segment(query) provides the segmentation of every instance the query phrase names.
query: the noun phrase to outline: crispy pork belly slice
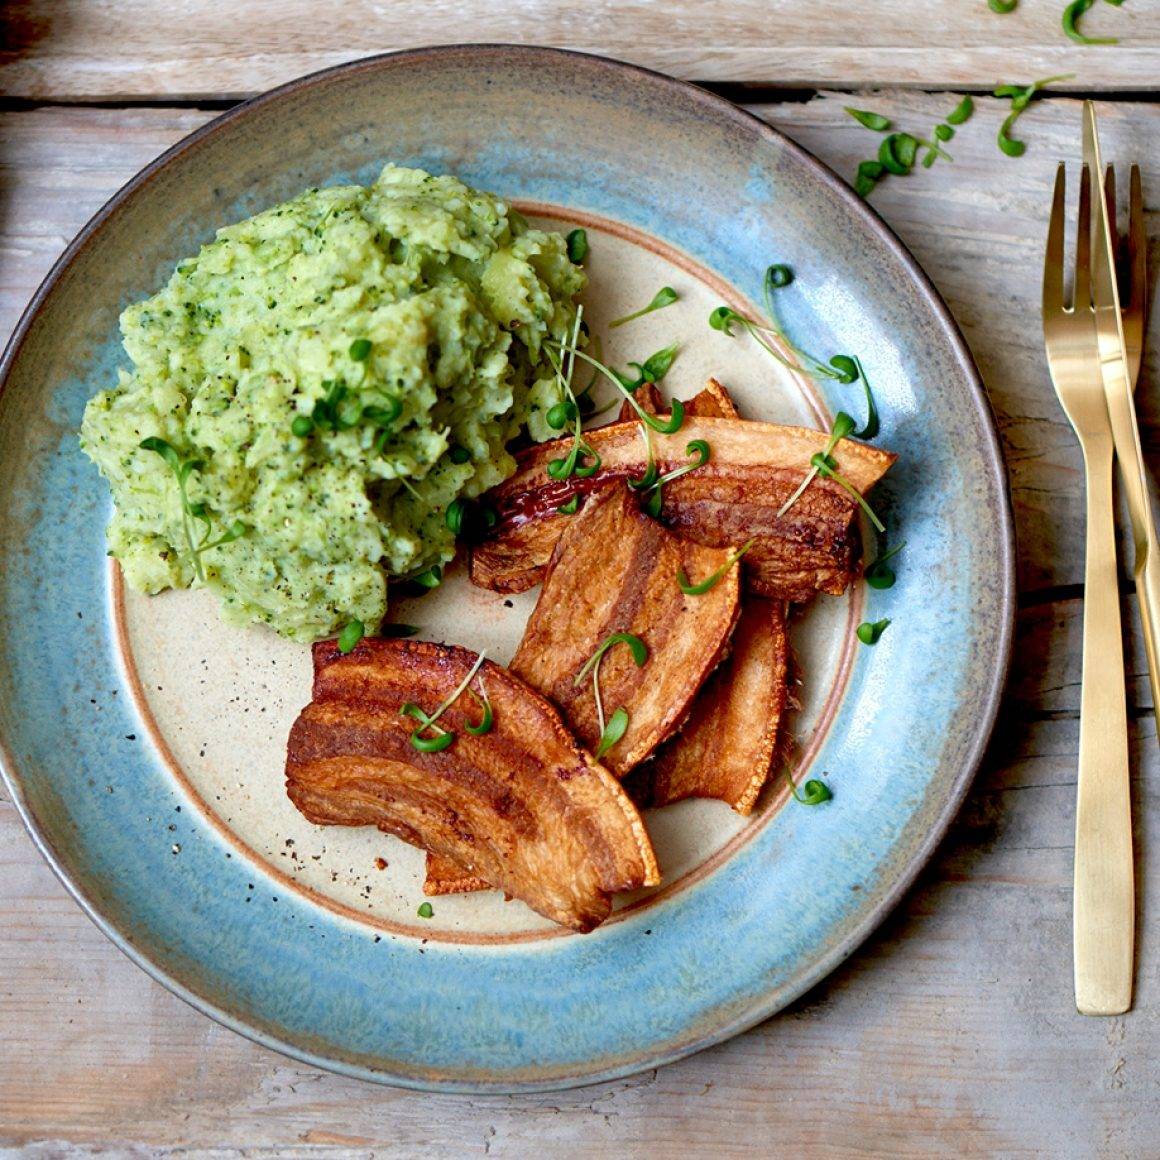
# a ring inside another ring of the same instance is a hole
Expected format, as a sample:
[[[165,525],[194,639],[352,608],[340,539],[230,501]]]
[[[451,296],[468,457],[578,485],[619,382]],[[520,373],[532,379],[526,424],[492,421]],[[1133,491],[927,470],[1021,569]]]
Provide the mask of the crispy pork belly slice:
[[[714,378],[710,378],[705,388],[686,402],[686,415],[740,419],[740,414],[732,398],[724,385]]]
[[[779,602],[748,598],[744,601],[729,657],[707,680],[680,732],[662,746],[653,761],[633,772],[625,786],[640,805],[662,806],[691,796],[724,800],[740,814],[749,815],[769,775],[778,747],[779,733],[787,699],[788,647],[784,606]]]
[[[644,411],[653,415],[658,415],[667,409],[659,390],[654,383],[646,381],[634,392],[634,398]],[[627,399],[622,402],[616,422],[628,422],[639,421],[639,417],[635,409]]]
[[[601,739],[591,676],[574,681],[581,668],[612,633],[629,631],[641,639],[649,651],[644,667],[637,666],[627,645],[617,644],[604,655],[598,675],[606,719],[622,706],[630,716],[626,733],[601,759],[619,778],[650,754],[682,721],[701,684],[725,654],[738,612],[740,568],[730,567],[718,584],[702,595],[685,595],[677,583],[681,569],[693,582],[702,581],[728,560],[730,552],[685,541],[643,513],[625,484],[615,483],[592,498],[557,543],[548,567],[544,585],[511,665],[512,671],[558,706],[575,735],[592,751]]]
[[[426,869],[423,890],[426,895],[432,896],[483,891],[492,889],[491,885],[483,879],[469,872],[456,862],[444,856],[428,852],[426,858]]]
[[[689,415],[679,432],[671,435],[651,434],[652,446],[662,472],[688,462],[687,443],[699,438],[711,447],[710,462],[664,488],[662,518],[685,537],[711,547],[739,546],[754,537],[757,542],[745,559],[745,580],[750,591],[769,598],[803,602],[819,591],[840,595],[856,575],[861,548],[855,501],[833,480],[815,479],[784,516],[776,514],[804,478],[812,455],[825,449],[826,432],[736,419]],[[592,478],[554,481],[546,473],[547,462],[567,454],[568,440],[545,442],[519,455],[517,473],[487,494],[500,519],[488,539],[472,550],[471,578],[477,585],[506,593],[526,590],[541,578],[555,542],[574,517],[556,510],[578,494],[582,507],[592,493],[615,479],[643,476],[647,460],[638,422],[616,423],[586,431],[585,439],[601,458],[603,467]],[[840,471],[858,491],[867,492],[894,462],[895,455],[848,439],[840,441],[833,452]]]
[[[466,731],[481,718],[477,699],[464,693],[439,720],[439,727],[456,733],[454,743],[439,752],[418,752],[410,742],[418,723],[399,711],[410,700],[430,713],[466,678],[476,658],[469,650],[426,642],[366,639],[344,657],[333,640],[314,646],[314,700],[301,712],[290,733],[286,770],[288,795],[301,812],[315,824],[372,825],[445,858],[528,904],[542,915],[580,931],[591,930],[609,914],[612,893],[658,882],[656,860],[638,812],[609,772],[579,746],[549,702],[503,668],[485,661],[471,687],[484,689],[493,708],[494,727],[481,737]]]
[[[725,387],[716,379],[710,377],[706,386],[696,395],[684,402],[686,415],[708,417],[739,418],[739,413]],[[635,399],[647,413],[655,415],[667,413],[669,409],[655,384],[646,381],[635,393]],[[639,417],[631,404],[627,400],[622,403],[616,422],[628,422],[639,421]]]

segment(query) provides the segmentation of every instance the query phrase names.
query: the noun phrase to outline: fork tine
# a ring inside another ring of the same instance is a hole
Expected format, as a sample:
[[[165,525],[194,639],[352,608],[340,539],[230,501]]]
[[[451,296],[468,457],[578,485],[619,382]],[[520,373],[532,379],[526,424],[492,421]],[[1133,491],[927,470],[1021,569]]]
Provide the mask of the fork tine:
[[[1105,201],[1110,231],[1114,241],[1118,239],[1116,216],[1116,185],[1114,165],[1108,162],[1105,167]]]
[[[1117,227],[1116,210],[1116,181],[1114,165],[1108,162],[1105,166],[1104,185],[1105,204],[1112,245],[1114,264],[1114,270],[1121,298],[1126,297],[1127,289],[1125,284],[1126,274],[1123,262],[1123,244]]]
[[[1140,167],[1133,163],[1130,174],[1130,189],[1128,251],[1130,283],[1126,297],[1126,309],[1131,312],[1139,311],[1142,315],[1146,308],[1147,292],[1147,244],[1144,221]]]
[[[1091,244],[1091,177],[1088,165],[1082,166],[1079,196],[1079,206],[1077,220],[1076,253],[1073,300],[1073,309],[1079,310],[1091,308],[1091,271],[1090,266]]]
[[[1063,284],[1066,175],[1065,165],[1060,163],[1057,170],[1044,263],[1042,306],[1045,318],[1064,308]]]

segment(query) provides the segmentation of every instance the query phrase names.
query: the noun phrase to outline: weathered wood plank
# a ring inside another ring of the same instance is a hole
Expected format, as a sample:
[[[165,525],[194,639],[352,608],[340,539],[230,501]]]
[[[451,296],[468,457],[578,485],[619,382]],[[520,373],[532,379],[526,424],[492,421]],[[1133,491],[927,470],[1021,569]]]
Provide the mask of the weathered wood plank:
[[[546,44],[619,57],[691,79],[807,87],[855,88],[868,85],[989,88],[1003,80],[1070,73],[1079,89],[1148,89],[1156,83],[1160,12],[1148,3],[1133,2],[1118,10],[1101,4],[1084,18],[1092,35],[1120,37],[1119,45],[1085,49],[1064,37],[1060,19],[1064,4],[1026,1],[1010,16],[995,15],[979,2],[947,4],[944,0],[887,0],[854,6],[846,0],[738,0],[710,8],[685,0],[622,0],[617,4],[556,0],[519,0],[506,4],[482,4],[464,0],[345,0],[256,0],[231,8],[228,20],[211,0],[189,0],[176,9],[147,0],[29,0],[6,5],[0,18],[0,89],[13,96],[43,99],[240,96],[260,91],[300,75],[376,52],[470,40]]]

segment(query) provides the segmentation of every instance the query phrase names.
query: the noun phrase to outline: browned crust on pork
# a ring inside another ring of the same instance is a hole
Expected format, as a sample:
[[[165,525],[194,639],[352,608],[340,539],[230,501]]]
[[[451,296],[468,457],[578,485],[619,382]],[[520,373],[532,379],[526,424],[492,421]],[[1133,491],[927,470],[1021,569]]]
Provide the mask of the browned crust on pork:
[[[625,786],[639,805],[661,806],[690,797],[721,799],[742,815],[750,814],[778,756],[782,721],[787,702],[788,642],[783,604],[749,597],[744,603],[729,657],[708,679],[678,735],[662,746],[651,762],[634,773]]]
[[[480,738],[465,729],[480,719],[474,697],[460,697],[439,722],[457,735],[454,744],[439,753],[419,753],[409,742],[417,722],[399,712],[403,702],[414,701],[431,712],[466,676],[477,656],[468,650],[421,641],[366,639],[344,657],[332,640],[314,646],[314,700],[303,710],[291,730],[287,758],[287,793],[308,819],[318,824],[374,825],[452,861],[556,921],[585,932],[608,916],[612,894],[659,881],[656,861],[640,816],[610,773],[575,742],[552,705],[507,670],[486,661],[478,674],[493,707],[494,727]]]
[[[649,755],[679,724],[704,680],[724,655],[738,613],[739,568],[730,568],[718,584],[702,596],[683,594],[677,578],[682,569],[692,581],[703,579],[728,560],[730,552],[686,542],[643,513],[626,486],[616,482],[592,499],[558,542],[548,567],[542,591],[510,669],[556,704],[580,741],[593,750],[601,739],[591,679],[575,684],[575,677],[591,655],[614,632],[631,632],[642,639],[650,652],[644,668],[637,667],[627,646],[619,644],[606,653],[600,668],[600,683],[606,718],[623,706],[631,719],[625,735],[602,759],[620,777]]]
[[[653,449],[662,472],[687,462],[686,444],[702,438],[711,446],[711,462],[665,488],[662,518],[684,536],[708,546],[738,546],[754,536],[758,541],[746,559],[745,577],[748,588],[761,596],[795,602],[807,601],[818,591],[841,594],[857,573],[861,547],[855,501],[833,480],[815,479],[786,514],[777,514],[804,478],[811,456],[825,448],[826,432],[693,413],[675,435],[651,434]],[[556,440],[521,453],[517,474],[488,494],[500,518],[492,535],[472,552],[471,579],[480,586],[507,593],[526,590],[541,578],[557,539],[575,517],[559,513],[557,508],[579,495],[582,508],[593,492],[618,479],[642,476],[647,457],[637,422],[615,423],[586,432],[586,439],[603,460],[601,470],[591,479],[550,480],[546,463],[566,453],[564,444]],[[877,482],[896,458],[893,454],[845,439],[833,450],[840,472],[863,494]]]

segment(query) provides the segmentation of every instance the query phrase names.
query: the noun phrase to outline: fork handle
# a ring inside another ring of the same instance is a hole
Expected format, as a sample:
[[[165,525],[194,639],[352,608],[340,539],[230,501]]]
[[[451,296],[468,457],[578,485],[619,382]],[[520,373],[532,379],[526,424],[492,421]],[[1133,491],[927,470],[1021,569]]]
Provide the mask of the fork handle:
[[[1087,509],[1082,681],[1074,873],[1074,956],[1076,1005],[1081,1014],[1110,1015],[1126,1012],[1131,1005],[1135,908],[1129,789],[1126,693],[1112,499],[1112,440],[1099,438],[1085,448]]]

